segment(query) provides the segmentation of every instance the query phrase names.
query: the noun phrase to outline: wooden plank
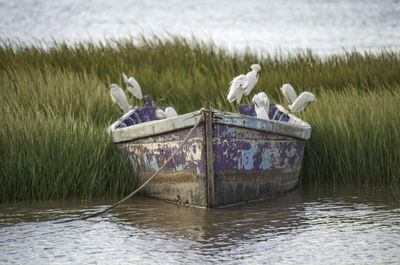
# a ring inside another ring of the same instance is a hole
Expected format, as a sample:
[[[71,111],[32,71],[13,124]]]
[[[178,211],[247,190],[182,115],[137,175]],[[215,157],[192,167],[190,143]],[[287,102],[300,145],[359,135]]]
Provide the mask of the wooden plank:
[[[109,132],[112,132],[113,140],[115,143],[127,141],[155,135],[189,127],[193,127],[200,118],[201,120],[201,110],[193,112],[166,119],[146,122],[132,126],[127,127],[123,128],[115,129],[123,120],[122,118],[118,121],[113,124],[109,127]]]
[[[212,123],[213,119],[212,115],[211,106],[208,100],[205,104],[205,110],[204,115],[205,119],[206,141],[206,149],[207,163],[206,161],[207,169],[207,176],[208,192],[207,196],[208,200],[208,207],[210,208],[214,207],[214,190],[215,192],[214,183],[214,174],[213,163],[212,130]]]
[[[215,114],[216,122],[219,124],[223,124],[252,129],[268,132],[280,135],[288,136],[302,139],[306,140],[310,138],[311,132],[311,126],[307,123],[303,121],[297,123],[293,123],[283,122],[272,120],[262,120],[255,117],[247,116],[233,113],[223,112],[216,112]]]

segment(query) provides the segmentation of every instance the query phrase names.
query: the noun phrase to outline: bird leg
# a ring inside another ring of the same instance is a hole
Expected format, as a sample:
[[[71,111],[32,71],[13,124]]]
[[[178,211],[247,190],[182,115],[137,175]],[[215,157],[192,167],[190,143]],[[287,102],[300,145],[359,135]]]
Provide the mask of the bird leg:
[[[134,105],[136,108],[137,104],[137,100],[134,96]]]

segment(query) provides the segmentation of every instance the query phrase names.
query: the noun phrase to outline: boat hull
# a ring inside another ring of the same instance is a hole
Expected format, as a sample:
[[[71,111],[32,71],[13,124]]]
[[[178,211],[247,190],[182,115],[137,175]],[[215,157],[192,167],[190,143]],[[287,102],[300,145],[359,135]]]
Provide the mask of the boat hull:
[[[198,207],[221,207],[260,199],[291,190],[297,186],[305,144],[305,139],[282,135],[263,130],[252,129],[251,122],[259,122],[258,119],[251,119],[244,117],[237,117],[233,120],[219,119],[216,115],[212,123],[212,152],[207,152],[206,125],[203,121],[193,132],[182,148],[158,175],[143,189],[146,196],[176,203]],[[190,131],[191,127],[187,127],[150,136],[117,143],[122,157],[129,160],[139,177],[139,184],[143,183],[153,175],[179,146]],[[208,169],[207,161],[212,164],[212,176],[208,177]],[[210,180],[214,189],[209,190]],[[236,118],[245,120],[239,122]]]

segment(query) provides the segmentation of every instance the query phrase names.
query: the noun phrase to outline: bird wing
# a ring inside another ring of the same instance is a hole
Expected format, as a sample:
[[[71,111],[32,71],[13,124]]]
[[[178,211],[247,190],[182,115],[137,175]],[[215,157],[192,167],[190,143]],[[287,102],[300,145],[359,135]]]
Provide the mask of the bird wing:
[[[241,97],[244,91],[248,84],[248,81],[245,75],[244,76],[243,74],[236,77],[230,82],[230,86],[228,94],[227,99],[229,102],[232,102],[240,96],[241,99]],[[239,100],[240,103],[240,99]]]
[[[129,77],[127,84],[128,84],[128,91],[135,97],[139,99],[142,99],[143,97],[140,85],[139,84],[133,77]]]
[[[297,95],[293,87],[289,84],[284,84],[280,89],[283,94],[287,100],[289,105],[293,104],[297,97]]]
[[[236,98],[237,105],[238,104],[240,104],[241,99],[243,95],[244,94],[239,94]]]

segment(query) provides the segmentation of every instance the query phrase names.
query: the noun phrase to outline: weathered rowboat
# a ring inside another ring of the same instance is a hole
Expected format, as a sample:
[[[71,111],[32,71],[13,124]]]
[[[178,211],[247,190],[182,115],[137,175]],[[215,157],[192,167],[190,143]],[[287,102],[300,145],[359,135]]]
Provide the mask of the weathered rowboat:
[[[146,182],[153,174],[159,170],[175,150],[182,146],[174,157],[144,189],[144,193],[150,197],[197,207],[218,207],[256,200],[294,189],[298,184],[305,144],[311,133],[311,126],[295,116],[283,114],[272,103],[269,111],[270,121],[257,119],[253,105],[240,106],[239,114],[219,111],[210,107],[168,119],[158,120],[155,114],[156,107],[150,97],[144,97],[145,107],[135,108],[123,116],[109,127],[110,132],[122,158],[130,161],[139,178],[139,184]],[[186,137],[190,131],[190,137]]]

